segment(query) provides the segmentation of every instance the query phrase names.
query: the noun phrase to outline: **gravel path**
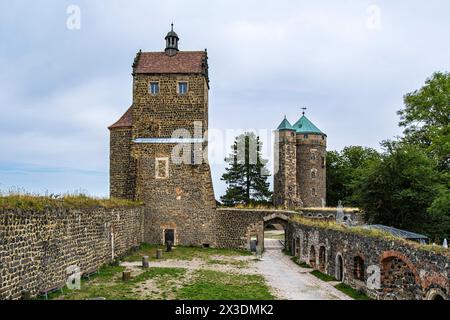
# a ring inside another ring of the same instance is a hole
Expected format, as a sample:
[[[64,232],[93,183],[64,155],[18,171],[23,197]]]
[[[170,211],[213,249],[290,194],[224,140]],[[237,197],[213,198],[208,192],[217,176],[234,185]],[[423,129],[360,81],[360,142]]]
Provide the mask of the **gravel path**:
[[[259,273],[264,276],[269,286],[272,287],[273,293],[278,299],[297,300],[350,300],[352,299],[335,288],[330,284],[319,279],[309,273],[310,269],[301,268],[297,265],[286,255],[281,251],[282,247],[278,240],[268,240],[265,241],[265,252],[262,260],[255,265]]]

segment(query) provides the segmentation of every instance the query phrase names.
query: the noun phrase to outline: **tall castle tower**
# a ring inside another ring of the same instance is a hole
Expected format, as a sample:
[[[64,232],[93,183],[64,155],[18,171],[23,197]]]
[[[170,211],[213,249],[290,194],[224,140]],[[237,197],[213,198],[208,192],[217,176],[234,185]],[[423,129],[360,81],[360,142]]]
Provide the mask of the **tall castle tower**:
[[[133,104],[117,123],[110,127],[110,189],[111,197],[139,200],[146,204],[145,241],[149,243],[163,243],[171,239],[175,244],[190,245],[215,244],[212,228],[213,210],[215,201],[210,170],[207,157],[207,141],[205,134],[208,128],[208,97],[209,91],[208,60],[206,51],[179,51],[179,36],[174,32],[172,24],[172,29],[165,38],[167,46],[163,52],[138,52],[133,65]]]
[[[302,117],[293,125],[285,118],[276,130],[275,148],[274,205],[291,208],[302,207],[320,207],[325,206],[326,198],[326,142],[327,136],[312,123],[303,113]]]

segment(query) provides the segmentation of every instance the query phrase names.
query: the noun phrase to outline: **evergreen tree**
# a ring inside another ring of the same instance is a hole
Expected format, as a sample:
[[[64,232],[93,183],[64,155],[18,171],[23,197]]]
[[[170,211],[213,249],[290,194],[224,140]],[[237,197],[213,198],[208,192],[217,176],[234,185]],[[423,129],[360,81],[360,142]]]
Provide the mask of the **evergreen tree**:
[[[270,200],[272,194],[269,190],[269,185],[268,178],[270,175],[266,165],[269,161],[262,158],[261,152],[262,148],[262,143],[259,138],[253,133],[247,133],[237,136],[232,147],[232,153],[224,160],[229,164],[221,179],[226,182],[228,187],[225,195],[221,197],[221,201],[226,205],[246,204],[271,201]]]

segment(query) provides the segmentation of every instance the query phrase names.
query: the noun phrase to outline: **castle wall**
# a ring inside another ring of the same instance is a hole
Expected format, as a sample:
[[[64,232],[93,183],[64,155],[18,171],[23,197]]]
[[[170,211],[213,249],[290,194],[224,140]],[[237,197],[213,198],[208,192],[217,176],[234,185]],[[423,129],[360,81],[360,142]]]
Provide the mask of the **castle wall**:
[[[304,225],[293,221],[290,225],[288,234],[290,249],[300,260],[309,264],[314,264],[316,269],[337,278],[342,274],[342,281],[354,288],[361,290],[373,298],[378,299],[424,299],[433,298],[436,291],[448,300],[450,292],[450,256],[449,252],[440,254],[429,250],[422,249],[417,245],[398,240],[389,240],[379,237]],[[340,271],[340,259],[342,259],[342,273]]]
[[[123,199],[134,200],[135,196],[135,172],[136,168],[134,159],[131,156],[131,146],[132,132],[131,128],[117,128],[110,131],[110,197]]]
[[[122,255],[132,248],[140,245],[143,241],[144,212],[143,206],[134,208],[119,208],[111,209],[97,208],[75,209],[49,208],[42,212],[15,210],[0,210],[0,300],[9,299],[20,299],[22,291],[27,290],[34,296],[43,290],[64,286],[68,277],[68,268],[72,266],[79,267],[81,274],[97,270],[103,265]]]

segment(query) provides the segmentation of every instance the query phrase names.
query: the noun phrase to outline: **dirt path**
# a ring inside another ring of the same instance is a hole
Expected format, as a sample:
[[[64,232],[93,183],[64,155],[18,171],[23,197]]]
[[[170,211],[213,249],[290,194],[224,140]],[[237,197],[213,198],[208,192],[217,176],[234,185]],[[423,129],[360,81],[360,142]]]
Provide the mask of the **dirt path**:
[[[273,290],[273,294],[280,299],[295,300],[350,300],[352,299],[335,288],[330,284],[319,279],[309,273],[310,269],[301,268],[292,261],[282,251],[282,246],[278,240],[268,240],[264,241],[266,250],[261,261],[256,264],[259,273],[264,276],[268,284]]]

